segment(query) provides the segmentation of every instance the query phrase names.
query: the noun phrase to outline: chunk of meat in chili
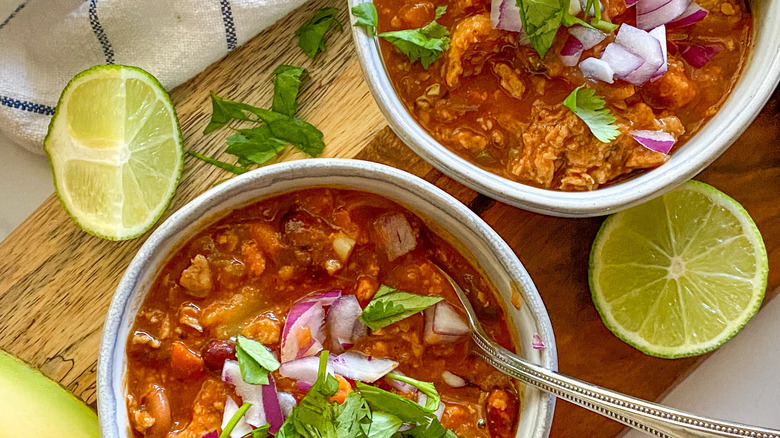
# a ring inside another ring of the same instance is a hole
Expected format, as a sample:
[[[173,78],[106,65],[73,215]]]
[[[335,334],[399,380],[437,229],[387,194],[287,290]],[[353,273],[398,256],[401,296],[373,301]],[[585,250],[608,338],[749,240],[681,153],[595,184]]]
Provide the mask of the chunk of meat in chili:
[[[466,56],[469,51],[474,49],[478,44],[495,42],[505,36],[504,32],[494,29],[491,24],[489,13],[484,13],[471,16],[458,23],[452,32],[450,45],[450,49],[447,53],[447,66],[446,81],[448,85],[452,87],[458,85],[460,77],[464,72],[464,65]],[[496,46],[492,49],[487,49],[497,51],[498,47]]]
[[[187,290],[189,294],[198,297],[204,297],[213,289],[212,272],[207,258],[201,254],[197,254],[192,260],[190,266],[183,271],[180,278],[179,283]]]

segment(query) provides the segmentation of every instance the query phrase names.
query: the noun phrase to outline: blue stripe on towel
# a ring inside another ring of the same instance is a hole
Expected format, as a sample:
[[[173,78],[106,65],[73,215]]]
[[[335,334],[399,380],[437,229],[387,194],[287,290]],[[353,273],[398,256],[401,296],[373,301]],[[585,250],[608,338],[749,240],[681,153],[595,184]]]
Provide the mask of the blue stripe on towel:
[[[0,96],[0,105],[25,111],[46,115],[53,115],[55,111],[54,107],[47,105],[39,104],[27,101],[24,101],[3,96]]]
[[[114,52],[111,44],[108,39],[102,26],[99,21],[97,13],[97,0],[89,0],[90,2],[88,11],[90,24],[97,38],[101,44],[106,60],[106,64],[114,64]]]
[[[225,28],[227,47],[228,50],[231,51],[236,48],[237,42],[236,32],[233,17],[231,6],[229,0],[220,0],[222,16],[223,16],[223,21]]]
[[[1,24],[0,22],[0,29],[1,29],[6,26],[11,19],[12,19],[27,5],[28,1],[25,1],[17,7]]]

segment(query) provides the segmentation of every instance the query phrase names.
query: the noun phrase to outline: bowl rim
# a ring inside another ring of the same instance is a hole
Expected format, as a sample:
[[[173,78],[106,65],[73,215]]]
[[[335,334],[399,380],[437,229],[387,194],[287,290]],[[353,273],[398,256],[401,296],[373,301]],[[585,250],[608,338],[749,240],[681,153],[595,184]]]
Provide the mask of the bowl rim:
[[[243,194],[267,188],[275,183],[304,178],[330,177],[379,180],[383,184],[392,184],[411,195],[424,200],[425,204],[458,221],[489,248],[498,262],[498,268],[516,285],[533,320],[533,325],[545,341],[545,348],[531,354],[538,354],[540,364],[557,372],[558,363],[556,342],[547,310],[530,276],[511,248],[490,226],[458,200],[429,182],[406,172],[381,164],[362,160],[321,158],[284,162],[257,169],[229,180],[203,193],[171,215],[152,233],[133,258],[118,285],[107,312],[101,337],[97,368],[97,401],[100,427],[103,438],[126,438],[126,410],[124,384],[125,373],[123,363],[118,363],[117,358],[125,357],[127,339],[120,336],[122,322],[138,294],[145,296],[150,282],[158,273],[161,265],[180,242],[192,236],[192,228],[200,229],[234,209],[255,201],[240,199]],[[547,438],[550,431],[554,412],[555,395],[539,392],[535,424],[543,427],[534,429],[534,438]],[[292,185],[291,191],[318,186],[317,182]],[[172,246],[154,260],[158,247]],[[348,189],[361,190],[360,186],[347,184],[338,184]],[[389,199],[404,204],[390,195]],[[442,222],[428,218],[433,223]],[[263,199],[255,195],[251,199]],[[118,415],[123,411],[125,416]]]
[[[508,204],[534,212],[553,216],[578,218],[606,215],[628,208],[660,195],[693,177],[709,165],[731,146],[759,114],[780,82],[780,31],[756,45],[758,22],[756,17],[753,24],[753,45],[748,54],[748,59],[732,92],[749,88],[750,92],[731,93],[718,112],[663,165],[642,174],[609,186],[586,192],[565,192],[539,188],[513,181],[483,169],[455,154],[437,141],[419,125],[397,96],[387,73],[376,36],[370,37],[358,26],[352,26],[353,38],[365,81],[380,110],[391,128],[402,141],[429,163],[445,174],[478,192]],[[763,26],[777,29],[780,24],[780,1],[769,0],[762,7],[770,10],[753,10],[754,18],[761,14],[771,23]],[[349,8],[372,0],[348,0]],[[746,82],[747,74],[759,80]],[[761,56],[756,56],[760,44]],[[350,14],[351,24],[356,21]],[[730,118],[725,110],[732,112]]]

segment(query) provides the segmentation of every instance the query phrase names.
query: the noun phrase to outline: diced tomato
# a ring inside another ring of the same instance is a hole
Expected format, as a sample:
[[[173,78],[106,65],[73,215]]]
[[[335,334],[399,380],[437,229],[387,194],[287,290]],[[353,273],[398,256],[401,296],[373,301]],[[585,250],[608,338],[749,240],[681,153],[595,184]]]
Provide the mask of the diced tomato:
[[[347,379],[340,375],[336,374],[334,376],[339,383],[338,391],[335,395],[330,398],[331,401],[334,401],[340,404],[344,403],[347,396],[352,390],[351,383]]]
[[[173,342],[170,364],[173,372],[176,377],[183,379],[198,377],[204,372],[204,362],[198,353],[192,351],[183,342]]]

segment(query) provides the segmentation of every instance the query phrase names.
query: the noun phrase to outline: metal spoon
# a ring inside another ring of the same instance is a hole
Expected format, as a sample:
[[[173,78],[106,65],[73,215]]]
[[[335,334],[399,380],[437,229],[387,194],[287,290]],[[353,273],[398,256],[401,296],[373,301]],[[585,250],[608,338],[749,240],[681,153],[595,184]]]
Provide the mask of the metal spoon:
[[[447,273],[437,266],[439,270],[451,284],[466,311],[472,331],[472,337],[478,348],[475,352],[487,362],[503,373],[574,404],[612,419],[625,425],[657,437],[666,438],[701,437],[735,437],[780,438],[780,431],[701,417],[640,399],[563,375],[530,362],[512,353],[488,338],[479,321],[466,294]]]

